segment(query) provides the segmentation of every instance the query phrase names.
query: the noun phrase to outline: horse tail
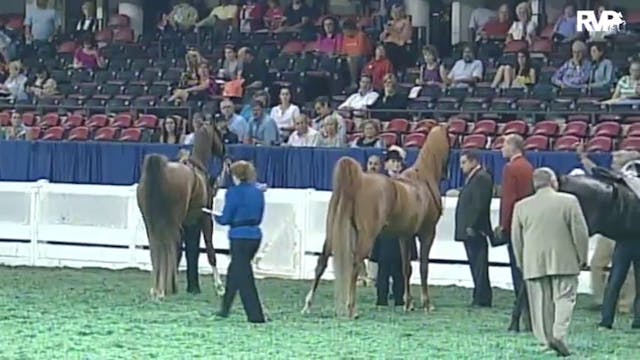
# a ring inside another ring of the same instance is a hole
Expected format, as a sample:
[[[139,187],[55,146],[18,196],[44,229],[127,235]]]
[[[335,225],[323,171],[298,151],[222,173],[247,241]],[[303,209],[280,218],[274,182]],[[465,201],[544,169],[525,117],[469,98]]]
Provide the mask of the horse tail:
[[[354,207],[355,195],[362,182],[362,171],[359,164],[352,159],[344,157],[338,161],[333,179],[333,190],[331,202],[335,205],[329,208],[327,233],[330,234],[334,258],[333,261],[335,278],[334,287],[334,296],[336,311],[339,315],[346,313],[347,298],[354,269],[354,253],[356,244],[355,229],[352,219]]]
[[[144,183],[144,190],[143,197],[145,206],[146,218],[151,233],[162,232],[162,226],[166,225],[171,221],[165,218],[168,211],[170,211],[170,203],[168,195],[164,188],[165,179],[163,171],[166,166],[168,161],[164,156],[156,154],[151,154],[146,157],[143,165]]]

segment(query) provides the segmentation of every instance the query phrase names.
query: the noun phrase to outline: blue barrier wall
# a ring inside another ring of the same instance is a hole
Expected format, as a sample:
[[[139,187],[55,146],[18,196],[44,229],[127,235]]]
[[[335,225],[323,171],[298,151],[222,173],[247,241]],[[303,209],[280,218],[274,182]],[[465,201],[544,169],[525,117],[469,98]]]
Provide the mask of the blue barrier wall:
[[[0,141],[0,181],[34,181],[40,179],[47,179],[52,182],[79,183],[114,185],[130,185],[138,181],[143,160],[146,154],[159,153],[175,159],[181,146],[175,145],[83,142],[46,142]],[[320,190],[329,190],[331,186],[331,177],[334,165],[341,156],[350,156],[364,164],[368,156],[381,153],[380,149],[337,149],[274,147],[261,147],[238,145],[228,147],[231,157],[235,160],[242,159],[252,161],[257,167],[259,180],[268,183],[271,187],[286,188],[314,188]],[[576,153],[556,152],[531,152],[526,155],[535,167],[548,166],[562,174],[580,166]],[[482,151],[480,154],[484,165],[493,172],[496,183],[500,184],[505,160],[498,151]],[[460,151],[453,150],[449,165],[450,178],[442,185],[443,189],[458,187],[464,183],[458,164]],[[593,154],[592,159],[602,165],[610,165],[610,154]],[[412,164],[417,154],[416,149],[408,152],[408,164]],[[210,166],[213,171],[218,171],[220,164],[213,161]]]

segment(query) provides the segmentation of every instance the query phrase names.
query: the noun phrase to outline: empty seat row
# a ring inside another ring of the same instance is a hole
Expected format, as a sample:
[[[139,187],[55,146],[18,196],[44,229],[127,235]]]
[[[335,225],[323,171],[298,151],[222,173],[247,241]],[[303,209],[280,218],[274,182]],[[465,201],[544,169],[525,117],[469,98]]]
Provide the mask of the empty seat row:
[[[79,127],[95,128],[110,127],[118,128],[122,129],[127,128],[133,128],[156,129],[159,127],[159,120],[157,116],[152,114],[141,114],[136,119],[130,114],[117,114],[112,118],[104,114],[96,114],[92,115],[87,118],[83,115],[79,114],[71,114],[67,116],[61,116],[57,113],[49,113],[40,117],[32,113],[25,113],[21,115],[24,126],[43,128],[56,127],[61,127],[64,129],[69,129]],[[0,126],[10,126],[10,114],[3,111],[0,115]]]

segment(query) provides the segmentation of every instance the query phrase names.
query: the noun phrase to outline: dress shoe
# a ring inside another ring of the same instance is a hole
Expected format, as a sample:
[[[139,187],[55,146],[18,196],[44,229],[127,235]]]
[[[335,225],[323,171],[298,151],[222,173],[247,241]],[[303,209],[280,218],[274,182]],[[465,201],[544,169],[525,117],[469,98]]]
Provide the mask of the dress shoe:
[[[598,324],[598,329],[601,330],[612,330],[612,325],[608,325],[601,323]]]
[[[558,356],[567,357],[571,355],[571,354],[568,348],[564,342],[560,340],[553,338],[549,340],[549,347],[555,351],[558,355]]]

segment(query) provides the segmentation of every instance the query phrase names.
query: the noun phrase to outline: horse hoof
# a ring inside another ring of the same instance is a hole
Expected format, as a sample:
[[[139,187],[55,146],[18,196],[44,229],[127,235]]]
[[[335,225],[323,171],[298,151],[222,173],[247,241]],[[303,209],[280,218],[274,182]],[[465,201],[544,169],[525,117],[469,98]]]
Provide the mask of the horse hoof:
[[[305,305],[301,311],[302,316],[303,315],[305,315],[309,314],[310,310],[310,306],[308,304],[306,305]]]

